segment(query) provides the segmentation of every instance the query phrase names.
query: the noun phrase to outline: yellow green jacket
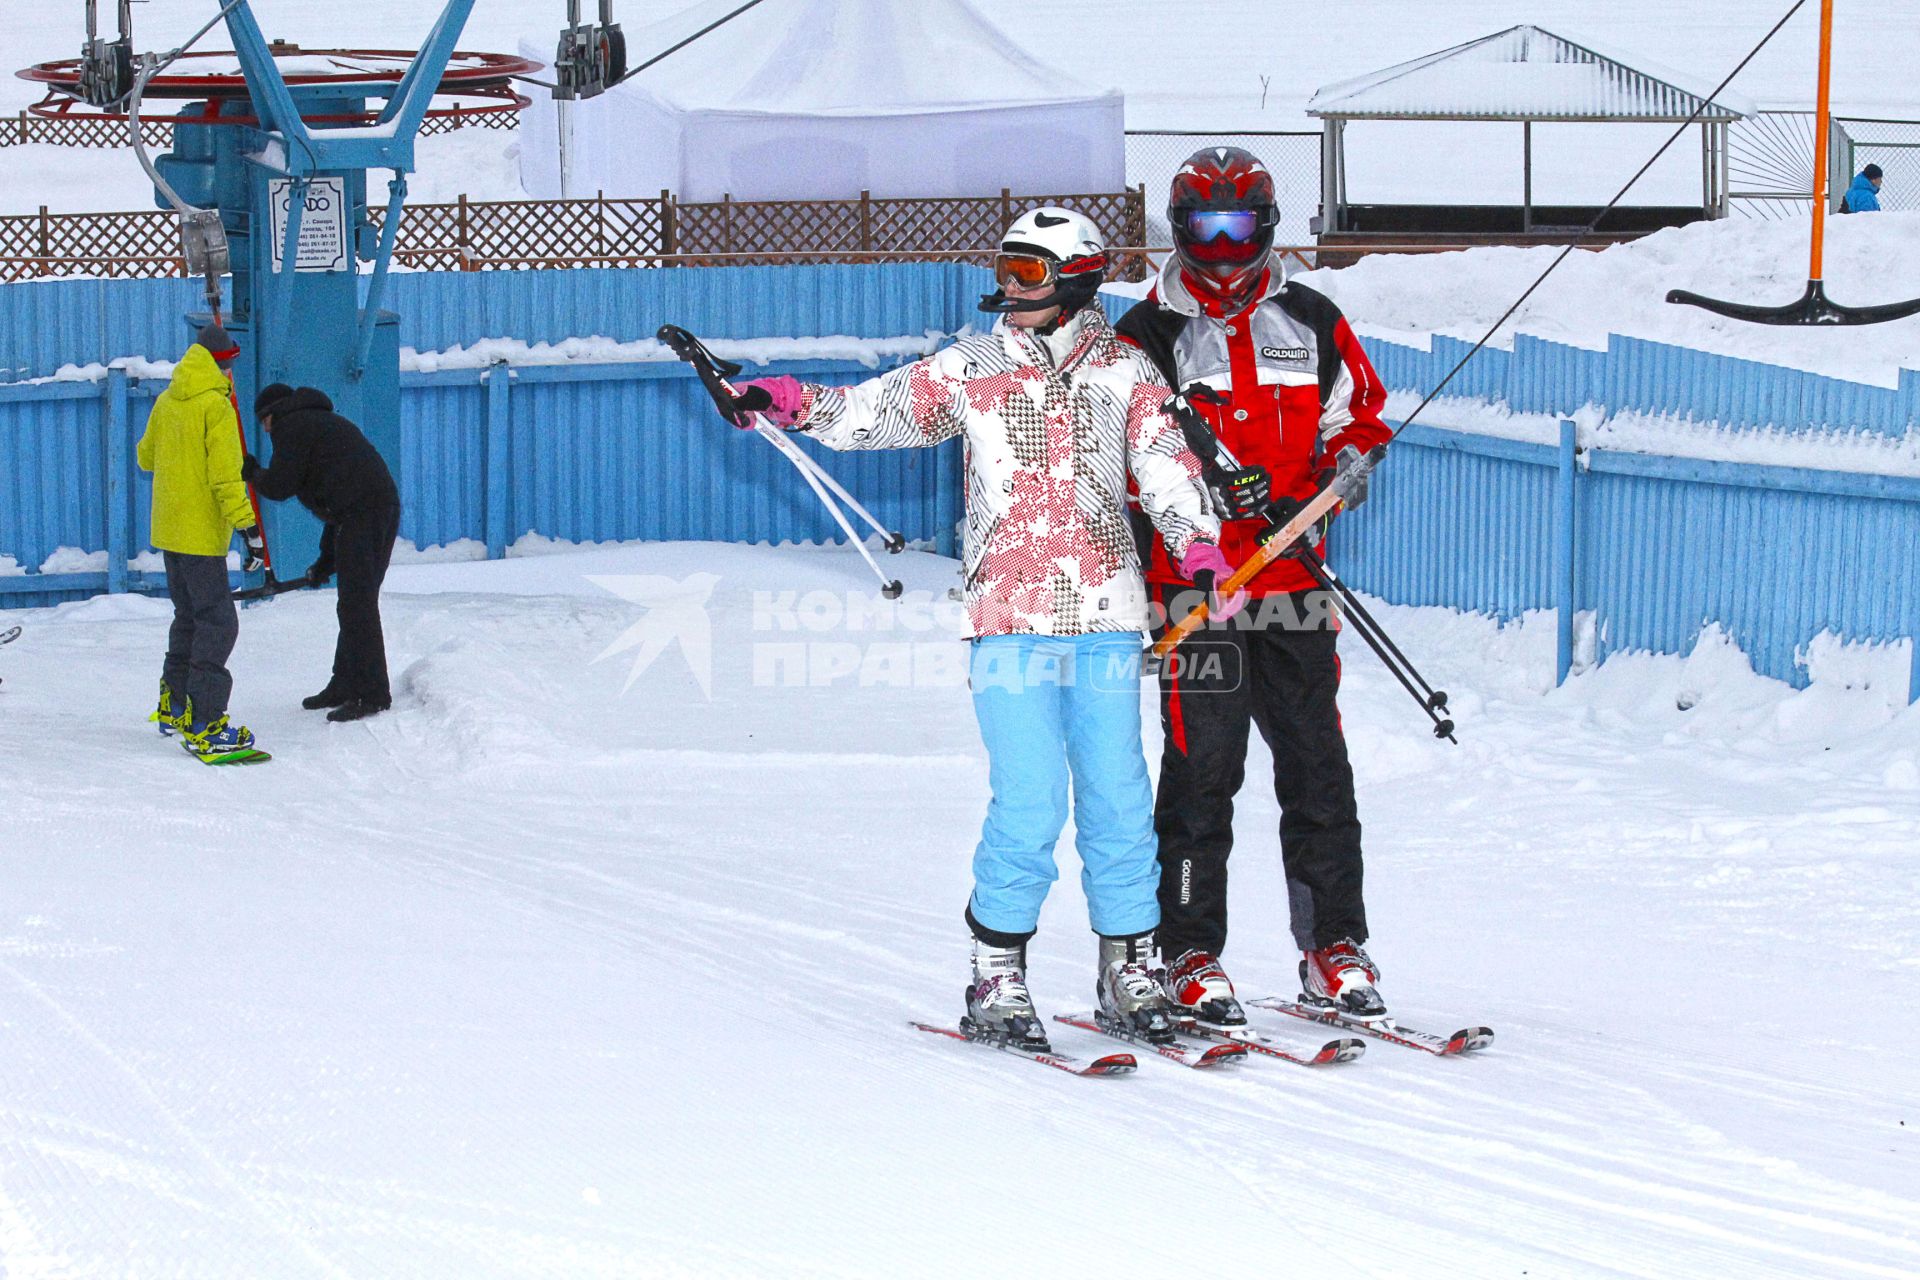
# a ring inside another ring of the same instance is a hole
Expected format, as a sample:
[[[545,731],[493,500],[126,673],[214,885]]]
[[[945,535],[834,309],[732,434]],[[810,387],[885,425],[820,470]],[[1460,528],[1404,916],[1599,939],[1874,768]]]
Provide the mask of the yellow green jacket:
[[[243,453],[237,420],[231,401],[229,381],[205,348],[195,343],[177,365],[168,387],[157,399],[136,453],[140,468],[154,473],[150,543],[160,550],[193,555],[225,556],[236,528],[251,528],[256,521],[241,473]]]

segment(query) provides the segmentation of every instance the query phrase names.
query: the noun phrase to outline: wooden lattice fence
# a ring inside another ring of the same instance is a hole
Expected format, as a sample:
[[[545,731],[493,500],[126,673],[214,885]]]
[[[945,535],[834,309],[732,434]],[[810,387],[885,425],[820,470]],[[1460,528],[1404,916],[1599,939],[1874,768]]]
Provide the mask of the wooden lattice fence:
[[[44,115],[23,111],[0,118],[0,148],[27,145],[47,145],[92,149],[107,149],[129,146],[127,120],[80,113]],[[442,135],[466,128],[518,129],[519,113],[495,108],[465,108],[450,114],[430,116],[422,122],[420,133],[425,136]],[[141,119],[142,139],[149,148],[170,149],[173,139],[173,119],[150,116]]]
[[[1145,192],[1138,188],[1121,193],[950,198],[876,198],[866,194],[852,200],[678,202],[664,191],[658,197],[422,204],[407,206],[396,242],[396,263],[418,269],[519,269],[622,265],[648,266],[935,259],[985,261],[1013,216],[1042,204],[1056,204],[1082,211],[1096,223],[1116,250],[1137,249],[1145,236]],[[0,217],[0,280],[79,274],[162,277],[184,275],[175,218],[166,211],[94,214],[53,214],[44,209],[37,214]],[[1116,278],[1139,279],[1148,265],[1143,254],[1121,252]],[[369,212],[376,230],[385,218],[377,204]]]

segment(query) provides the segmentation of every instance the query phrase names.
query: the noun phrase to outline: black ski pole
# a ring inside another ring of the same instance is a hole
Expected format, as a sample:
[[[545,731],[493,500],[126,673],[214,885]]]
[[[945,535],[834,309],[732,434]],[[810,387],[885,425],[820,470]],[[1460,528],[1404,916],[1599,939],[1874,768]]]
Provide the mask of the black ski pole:
[[[1324,563],[1308,551],[1295,557],[1323,588],[1336,596],[1347,611],[1353,628],[1375,652],[1382,662],[1433,721],[1435,736],[1457,744],[1452,720],[1439,714],[1447,709],[1446,692],[1432,689],[1352,592]]]
[[[1434,709],[1443,710],[1447,709],[1447,696],[1445,691],[1436,690],[1422,677],[1413,664],[1392,640],[1383,627],[1373,618],[1359,598],[1336,574],[1331,565],[1316,559],[1315,563],[1308,566],[1310,572],[1318,569],[1317,577],[1325,576],[1322,585],[1337,593],[1350,613],[1374,631],[1395,660],[1399,662],[1419,686],[1427,701]]]
[[[1449,707],[1446,692],[1433,689],[1348,587],[1306,546],[1293,554],[1318,584],[1344,604],[1356,631],[1434,723],[1435,736],[1456,744],[1453,720],[1440,714]],[[1197,384],[1168,400],[1167,407],[1176,413],[1193,452],[1201,454],[1205,445],[1211,445],[1211,460],[1215,466],[1230,467],[1237,471],[1246,469],[1191,406],[1194,401],[1218,405],[1226,402],[1225,395]],[[1292,512],[1282,512],[1284,502],[1268,501],[1260,512],[1274,533],[1282,529]]]

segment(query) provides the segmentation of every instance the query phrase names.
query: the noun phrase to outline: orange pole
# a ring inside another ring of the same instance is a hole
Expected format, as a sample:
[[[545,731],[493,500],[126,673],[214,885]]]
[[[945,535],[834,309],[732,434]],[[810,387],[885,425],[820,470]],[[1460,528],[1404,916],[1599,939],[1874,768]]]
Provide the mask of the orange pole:
[[[266,573],[270,578],[274,572],[270,549],[266,541],[263,515],[260,500],[253,486],[249,483],[246,487],[250,505],[255,518],[255,526],[261,534],[262,546],[262,558]],[[237,428],[244,458],[250,450],[235,386],[230,379],[229,400],[235,414]],[[222,322],[220,296],[213,278],[209,276],[207,297],[214,323],[219,326]]]
[[[1283,555],[1313,523],[1329,513],[1342,499],[1331,489],[1325,489],[1309,501],[1272,537],[1215,591],[1223,597],[1230,596],[1248,584],[1258,573]],[[1155,656],[1164,658],[1187,637],[1203,627],[1209,615],[1209,605],[1204,601],[1183,619],[1168,629],[1153,647]]]
[[[1822,0],[1817,91],[1813,224],[1809,279],[1817,282],[1823,280],[1823,253],[1825,220],[1830,191],[1829,162],[1831,53],[1833,0]]]

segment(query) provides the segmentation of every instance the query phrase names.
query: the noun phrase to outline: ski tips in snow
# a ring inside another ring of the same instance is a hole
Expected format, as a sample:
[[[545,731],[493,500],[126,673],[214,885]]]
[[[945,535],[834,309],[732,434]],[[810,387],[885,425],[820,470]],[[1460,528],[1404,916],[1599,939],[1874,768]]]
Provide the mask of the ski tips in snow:
[[[1251,1006],[1283,1013],[1297,1018],[1350,1030],[1385,1042],[1419,1050],[1438,1056],[1457,1056],[1486,1049],[1494,1041],[1494,1031],[1487,1026],[1469,1026],[1443,1036],[1406,1026],[1391,1018],[1369,1021],[1352,1018],[1332,1010],[1275,997],[1266,997],[1248,1001]]]
[[[1307,1052],[1288,1047],[1280,1042],[1248,1030],[1227,1031],[1202,1024],[1192,1019],[1181,1019],[1178,1023],[1181,1033],[1195,1038],[1241,1044],[1249,1052],[1276,1058],[1303,1066],[1317,1067],[1354,1061],[1364,1055],[1365,1043],[1360,1038],[1346,1037],[1329,1040],[1318,1049]]]
[[[916,1021],[909,1024],[922,1031],[1005,1052],[1076,1076],[1091,1077],[1126,1074],[1137,1069],[1137,1060],[1130,1053],[1114,1053],[1089,1061],[1047,1050],[1035,1049],[1013,1043],[1002,1038],[968,1033],[960,1029]]]
[[[1208,1044],[1175,1037],[1170,1043],[1157,1043],[1120,1021],[1098,1012],[1054,1016],[1057,1022],[1106,1035],[1151,1051],[1159,1055],[1192,1068],[1208,1068],[1246,1059],[1247,1047],[1235,1041]]]

